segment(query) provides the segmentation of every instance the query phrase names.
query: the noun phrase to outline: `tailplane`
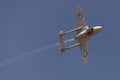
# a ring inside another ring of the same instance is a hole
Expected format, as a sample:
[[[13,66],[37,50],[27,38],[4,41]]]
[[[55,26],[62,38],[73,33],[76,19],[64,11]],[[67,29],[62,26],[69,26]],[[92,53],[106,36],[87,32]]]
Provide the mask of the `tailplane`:
[[[60,44],[60,48],[61,52],[63,52],[67,49],[65,48],[64,47],[64,32],[62,31],[60,31],[58,35],[59,36]]]

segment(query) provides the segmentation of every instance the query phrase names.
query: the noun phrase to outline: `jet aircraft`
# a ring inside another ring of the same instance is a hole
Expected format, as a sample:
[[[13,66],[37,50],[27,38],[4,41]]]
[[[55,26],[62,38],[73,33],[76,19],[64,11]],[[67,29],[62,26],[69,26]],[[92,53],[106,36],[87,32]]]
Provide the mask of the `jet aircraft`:
[[[60,44],[60,48],[61,46],[60,51],[63,52],[69,49],[79,46],[82,54],[84,63],[87,64],[88,64],[88,57],[89,43],[91,37],[96,34],[100,32],[101,30],[102,32],[102,26],[96,26],[91,28],[90,29],[86,23],[83,13],[82,9],[81,8],[79,4],[77,7],[77,27],[76,28],[66,32],[60,31],[58,35],[59,36]],[[74,36],[74,40],[77,40],[78,43],[70,46],[68,47],[64,47],[64,43],[65,45],[64,40],[64,35],[72,33],[72,32],[76,32],[76,35]]]

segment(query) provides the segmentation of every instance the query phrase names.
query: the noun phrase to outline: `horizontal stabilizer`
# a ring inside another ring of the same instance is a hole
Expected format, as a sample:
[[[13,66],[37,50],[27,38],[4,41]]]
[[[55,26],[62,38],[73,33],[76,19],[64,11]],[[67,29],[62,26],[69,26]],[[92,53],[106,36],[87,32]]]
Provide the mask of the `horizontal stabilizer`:
[[[61,50],[62,53],[64,50],[64,38],[63,31],[60,31],[58,35],[59,35],[60,44]]]

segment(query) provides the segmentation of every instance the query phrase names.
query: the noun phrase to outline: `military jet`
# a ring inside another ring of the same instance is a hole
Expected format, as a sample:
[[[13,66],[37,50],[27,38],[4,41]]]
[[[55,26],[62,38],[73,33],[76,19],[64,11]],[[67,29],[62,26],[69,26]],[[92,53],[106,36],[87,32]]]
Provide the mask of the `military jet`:
[[[77,47],[81,47],[80,48],[83,58],[85,64],[88,64],[88,54],[89,46],[90,38],[94,35],[100,32],[101,30],[102,32],[102,26],[96,26],[91,28],[90,29],[86,23],[83,13],[82,9],[81,8],[79,4],[77,7],[77,27],[76,28],[66,32],[60,31],[58,35],[59,36],[60,44],[60,48],[61,46],[60,50],[61,52],[65,52],[66,50],[79,46]],[[76,35],[74,36],[74,40],[77,40],[77,44],[72,45],[68,47],[64,47],[65,44],[64,39],[64,35],[72,33],[72,32],[76,32]]]

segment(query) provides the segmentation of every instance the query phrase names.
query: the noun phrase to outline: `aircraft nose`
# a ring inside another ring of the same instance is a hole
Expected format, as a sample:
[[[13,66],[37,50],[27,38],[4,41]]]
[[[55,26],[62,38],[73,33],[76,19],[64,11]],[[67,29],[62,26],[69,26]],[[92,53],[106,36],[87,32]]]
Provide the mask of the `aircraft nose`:
[[[94,27],[97,32],[103,31],[102,30],[102,26],[98,26]]]

